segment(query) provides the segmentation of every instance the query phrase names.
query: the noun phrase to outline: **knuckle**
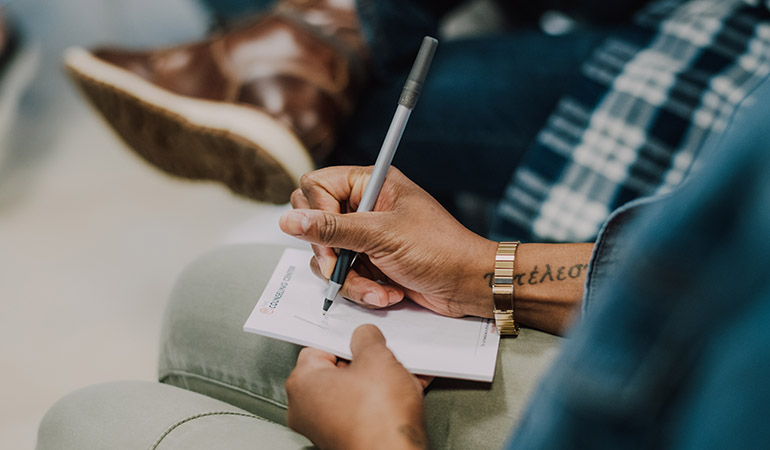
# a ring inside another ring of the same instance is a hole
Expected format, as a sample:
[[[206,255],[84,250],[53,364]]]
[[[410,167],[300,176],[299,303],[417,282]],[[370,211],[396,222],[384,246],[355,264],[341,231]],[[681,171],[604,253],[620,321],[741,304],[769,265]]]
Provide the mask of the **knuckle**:
[[[338,232],[337,227],[337,221],[335,217],[329,214],[323,214],[321,220],[318,225],[318,235],[320,241],[326,243],[330,242],[334,240]]]
[[[290,202],[292,206],[296,206],[298,202],[304,195],[302,192],[302,190],[298,188],[293,191],[290,197]]]
[[[312,172],[308,172],[301,175],[299,182],[300,188],[304,188],[312,183]]]
[[[303,174],[300,178],[300,188],[303,190],[310,188],[318,184],[320,177],[318,171],[310,171],[312,172],[307,172]]]
[[[347,175],[348,185],[350,186],[354,186],[359,183],[362,183],[369,179],[371,173],[373,168],[372,166],[365,167],[359,166],[353,166],[348,169]]]

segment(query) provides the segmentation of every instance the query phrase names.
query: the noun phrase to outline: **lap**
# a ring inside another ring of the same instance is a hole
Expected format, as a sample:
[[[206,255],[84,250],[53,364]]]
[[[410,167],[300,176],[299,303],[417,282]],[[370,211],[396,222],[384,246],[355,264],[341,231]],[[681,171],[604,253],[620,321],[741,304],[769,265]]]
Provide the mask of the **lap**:
[[[239,245],[221,249],[205,256],[192,264],[181,276],[172,294],[164,322],[158,378],[162,381],[216,398],[277,423],[285,423],[286,399],[284,381],[294,366],[300,347],[295,345],[243,332],[242,326],[258,299],[283,251],[283,247],[263,245]],[[429,437],[435,447],[484,448],[480,443],[488,443],[490,448],[500,448],[524,409],[530,393],[558,350],[560,338],[533,330],[524,329],[519,338],[502,340],[494,382],[490,384],[437,378],[426,395],[427,421]]]

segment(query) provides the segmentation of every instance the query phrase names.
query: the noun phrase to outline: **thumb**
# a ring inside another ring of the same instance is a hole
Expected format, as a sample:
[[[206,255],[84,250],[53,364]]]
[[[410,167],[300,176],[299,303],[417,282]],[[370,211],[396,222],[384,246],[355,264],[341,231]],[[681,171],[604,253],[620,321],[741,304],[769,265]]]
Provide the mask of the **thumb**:
[[[379,328],[371,324],[365,324],[358,327],[353,333],[351,340],[350,346],[353,362],[357,361],[364,355],[370,356],[378,353],[383,350],[389,351],[386,346],[386,340]]]
[[[355,213],[341,214],[318,210],[304,209],[295,209],[284,213],[281,217],[279,223],[281,229],[286,233],[303,240],[329,247],[343,248],[358,252],[365,252],[374,242],[378,235],[372,231],[378,228],[374,227],[372,213]]]

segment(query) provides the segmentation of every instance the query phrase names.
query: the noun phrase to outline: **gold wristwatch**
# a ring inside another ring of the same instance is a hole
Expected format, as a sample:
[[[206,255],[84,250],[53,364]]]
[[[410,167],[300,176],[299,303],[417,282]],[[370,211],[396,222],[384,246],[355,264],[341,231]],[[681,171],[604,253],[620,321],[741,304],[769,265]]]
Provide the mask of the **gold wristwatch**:
[[[496,326],[501,336],[518,336],[519,328],[515,320],[514,311],[514,281],[513,277],[514,273],[516,251],[520,242],[500,242],[496,251],[493,284],[494,315]]]

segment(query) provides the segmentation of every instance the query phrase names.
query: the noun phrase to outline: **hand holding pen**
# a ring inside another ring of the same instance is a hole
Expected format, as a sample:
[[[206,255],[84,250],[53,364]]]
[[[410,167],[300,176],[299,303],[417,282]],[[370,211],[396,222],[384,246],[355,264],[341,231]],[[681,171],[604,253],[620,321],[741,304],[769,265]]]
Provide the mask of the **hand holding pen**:
[[[486,276],[494,259],[497,243],[482,237],[465,228],[426,192],[394,167],[389,171],[373,212],[343,212],[358,206],[371,172],[372,167],[336,166],[315,171],[302,179],[302,186],[291,199],[295,210],[284,212],[279,225],[286,233],[313,244],[314,256],[310,262],[313,273],[327,281],[332,274],[337,258],[333,248],[345,248],[358,252],[358,263],[350,270],[340,293],[347,299],[367,308],[381,308],[395,305],[407,298],[424,307],[442,315],[458,317],[465,316],[491,317],[493,309],[491,291]]]
[[[386,135],[373,170],[366,187],[356,212],[366,212],[371,211],[376,201],[406,126],[409,117],[416,104],[438,43],[436,39],[429,37],[425,37],[419,50],[415,61],[402,91],[395,114]],[[323,304],[323,315],[328,311],[344,282],[355,259],[355,252],[349,249],[341,249],[333,272],[331,276]]]
[[[386,161],[379,185],[372,184],[369,169],[362,167],[330,167],[312,172],[303,177],[300,188],[291,196],[294,210],[283,214],[280,223],[281,229],[288,234],[312,243],[315,255],[310,265],[317,275],[330,279],[338,266],[347,277],[345,297],[368,308],[390,306],[408,297],[417,303],[442,315],[490,317],[493,309],[484,276],[489,269],[488,262],[493,260],[497,244],[481,237],[463,227],[433,198],[396,169],[387,171],[393,154],[384,159],[382,150],[377,162]],[[350,256],[346,263],[334,254],[332,247],[367,254],[367,264],[361,267],[362,274],[350,269]],[[362,210],[366,191],[375,189],[378,194],[384,181],[386,188],[380,196],[369,194],[371,205]],[[341,203],[358,207],[355,213],[341,214]],[[413,108],[415,99],[406,88],[406,98],[411,98]],[[376,204],[380,205],[376,212],[367,212]],[[337,284],[342,285],[346,278],[337,278]],[[396,129],[403,128],[404,122],[398,122]],[[410,77],[406,87],[414,86]]]

